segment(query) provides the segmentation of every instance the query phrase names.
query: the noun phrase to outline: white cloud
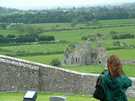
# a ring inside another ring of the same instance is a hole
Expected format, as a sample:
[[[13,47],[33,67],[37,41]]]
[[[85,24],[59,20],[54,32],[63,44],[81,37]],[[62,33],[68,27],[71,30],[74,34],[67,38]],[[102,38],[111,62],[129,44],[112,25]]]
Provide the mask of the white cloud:
[[[9,7],[15,8],[26,9],[34,9],[39,8],[37,9],[43,8],[47,8],[62,7],[66,7],[77,6],[75,7],[80,6],[92,6],[96,5],[111,4],[118,4],[122,3],[131,2],[135,1],[135,0],[0,0],[0,6]]]

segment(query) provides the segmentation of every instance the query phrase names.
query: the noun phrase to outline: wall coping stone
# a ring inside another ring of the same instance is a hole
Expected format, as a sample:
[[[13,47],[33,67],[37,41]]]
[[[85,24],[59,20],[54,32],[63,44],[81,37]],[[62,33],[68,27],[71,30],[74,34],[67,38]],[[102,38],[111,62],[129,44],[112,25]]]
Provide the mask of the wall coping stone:
[[[84,76],[99,76],[99,74],[91,73],[83,73],[70,70],[58,67],[44,64],[30,61],[22,59],[20,59],[13,57],[2,55],[0,55],[0,63],[2,60],[2,62],[18,65],[26,67],[24,66],[26,66],[30,68],[31,69],[39,70],[39,67],[52,68],[54,69],[63,71],[72,73]],[[133,80],[135,80],[135,77],[129,77]]]

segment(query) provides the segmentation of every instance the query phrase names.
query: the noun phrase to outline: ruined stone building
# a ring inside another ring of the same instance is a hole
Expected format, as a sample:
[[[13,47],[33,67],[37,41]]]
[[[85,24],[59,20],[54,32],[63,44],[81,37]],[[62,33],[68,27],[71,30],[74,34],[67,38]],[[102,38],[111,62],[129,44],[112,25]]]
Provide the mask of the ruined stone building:
[[[106,52],[105,48],[101,47],[99,47],[93,48],[90,42],[88,41],[82,44],[77,44],[71,45],[65,49],[64,56],[64,63],[67,64],[75,64],[84,65],[95,64],[102,63],[104,66],[106,63]]]

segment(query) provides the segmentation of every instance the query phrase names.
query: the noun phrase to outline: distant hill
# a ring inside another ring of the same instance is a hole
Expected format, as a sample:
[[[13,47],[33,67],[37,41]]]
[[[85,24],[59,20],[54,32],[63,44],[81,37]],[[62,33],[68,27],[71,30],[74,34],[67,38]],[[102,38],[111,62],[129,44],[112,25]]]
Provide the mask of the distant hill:
[[[62,23],[69,22],[74,24],[79,23],[88,23],[88,22],[97,20],[102,19],[104,20],[109,19],[122,19],[135,18],[135,3],[128,3],[126,4],[114,6],[104,6],[90,7],[72,8],[60,8],[56,9],[40,10],[28,10],[26,11],[14,9],[0,7],[0,23]]]
[[[126,3],[120,6],[123,6],[121,7],[131,8],[135,8],[135,3]]]
[[[20,10],[8,8],[2,7],[0,7],[0,15],[6,15],[14,13],[16,13],[20,12]]]

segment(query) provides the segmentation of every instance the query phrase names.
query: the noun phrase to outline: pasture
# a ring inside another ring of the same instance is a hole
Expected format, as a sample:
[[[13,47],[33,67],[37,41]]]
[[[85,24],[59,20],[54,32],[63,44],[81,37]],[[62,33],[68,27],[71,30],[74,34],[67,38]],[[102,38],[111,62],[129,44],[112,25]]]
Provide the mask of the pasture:
[[[44,30],[39,34],[44,35],[51,35],[55,37],[56,42],[52,43],[41,42],[23,43],[0,43],[0,54],[12,56],[19,58],[41,63],[46,64],[50,64],[53,59],[58,59],[62,62],[63,62],[64,56],[64,51],[65,49],[69,44],[78,42],[80,43],[85,41],[81,39],[83,36],[94,35],[100,32],[103,36],[103,40],[100,40],[102,44],[102,46],[106,48],[107,50],[107,54],[109,55],[113,54],[117,55],[123,60],[135,60],[135,47],[131,47],[129,46],[134,46],[135,40],[135,38],[127,39],[125,39],[113,40],[111,34],[112,31],[120,33],[130,33],[134,35],[135,35],[135,19],[122,19],[120,20],[100,20],[93,24],[85,25],[87,24],[77,24],[77,25],[73,27],[70,23],[52,23],[32,24],[28,24],[31,26],[36,29],[37,28]],[[55,93],[51,93],[40,92],[38,95],[37,101],[49,101],[49,97],[52,96],[56,96],[58,95],[62,96],[66,96],[68,101],[98,101],[91,96],[87,96],[71,94]],[[104,69],[104,67],[100,65],[61,65],[60,67],[65,69],[69,69],[75,71],[85,73],[101,73]],[[24,93],[18,93],[20,92],[12,93],[1,92],[0,95],[0,101],[22,101],[23,99]],[[0,35],[6,36],[7,35],[19,35],[26,34],[13,29],[0,29]],[[135,65],[124,65],[123,68],[124,68],[124,72],[129,76],[135,77]],[[114,45],[114,41],[118,41],[126,43],[127,46],[116,46]],[[133,98],[129,98],[129,101],[135,101],[135,99]],[[96,42],[93,42],[90,44],[95,45]]]
[[[6,44],[0,43],[0,54],[8,55],[13,56],[24,59],[37,62],[48,64],[54,59],[57,58],[61,61],[63,61],[64,55],[64,53],[63,55],[65,49],[70,43],[74,43],[78,42],[80,43],[85,41],[81,39],[83,36],[94,35],[98,33],[101,33],[103,37],[101,41],[102,46],[106,48],[107,50],[108,55],[115,54],[119,56],[122,60],[135,60],[135,47],[130,46],[134,46],[135,40],[135,38],[127,39],[121,39],[113,40],[111,34],[112,30],[113,32],[124,33],[130,33],[134,35],[135,35],[135,19],[122,19],[120,20],[100,20],[93,24],[85,25],[87,24],[78,24],[75,26],[71,26],[71,24],[69,23],[52,23],[32,24],[28,24],[31,26],[36,29],[37,28],[43,29],[42,30],[41,35],[51,35],[55,37],[56,42],[52,43],[41,42],[23,43],[8,43]],[[61,67],[81,72],[92,72],[96,73],[102,71],[102,68],[97,68],[100,66],[95,66],[91,65],[93,66],[61,66]],[[15,35],[26,34],[21,32],[17,30],[11,28],[7,29],[0,29],[0,35],[4,35],[5,36],[11,34],[11,35]],[[132,72],[133,71],[128,71],[128,68],[132,68],[132,70],[134,70],[134,66],[125,66],[125,70],[128,74],[130,76],[135,76]],[[126,43],[127,46],[116,46],[114,45],[114,41],[119,41],[122,43]],[[90,44],[95,45],[96,42],[93,42]],[[87,70],[87,69],[91,69],[92,70]]]

